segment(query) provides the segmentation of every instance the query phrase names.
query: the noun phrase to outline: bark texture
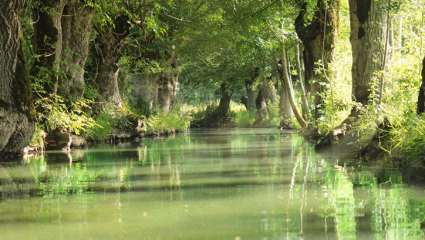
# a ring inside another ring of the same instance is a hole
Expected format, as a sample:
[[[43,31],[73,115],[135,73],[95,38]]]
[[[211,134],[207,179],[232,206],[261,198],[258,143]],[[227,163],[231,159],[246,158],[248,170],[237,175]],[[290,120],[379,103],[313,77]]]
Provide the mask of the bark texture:
[[[177,63],[177,58],[175,50],[175,46],[172,46],[171,55],[164,72],[160,74],[158,84],[158,105],[160,112],[167,113],[171,110],[172,105],[174,104],[177,93],[179,80],[179,71]]]
[[[217,108],[215,111],[215,114],[214,114],[217,118],[224,119],[228,117],[230,112],[230,106],[232,95],[232,93],[228,87],[226,83],[222,83],[220,91],[221,91],[221,96],[218,107]]]
[[[269,112],[268,105],[271,103],[275,102],[276,98],[276,91],[272,81],[272,77],[265,77],[267,78],[262,77],[263,79],[261,83],[258,88],[258,94],[256,100],[256,120],[254,124],[255,125],[259,126],[264,125],[265,121],[269,119]]]
[[[379,0],[349,0],[350,13],[351,33],[350,39],[352,47],[353,61],[352,74],[353,84],[353,100],[364,105],[368,104],[371,100],[372,87],[373,81],[377,79],[384,69],[385,52],[386,28],[387,27],[385,10],[388,2]]]
[[[298,122],[301,126],[301,127],[305,128],[307,127],[307,123],[303,117],[297,106],[296,100],[295,99],[295,95],[292,83],[290,78],[288,69],[287,58],[286,50],[283,46],[282,53],[282,57],[279,66],[279,75],[283,88],[286,89],[286,90],[291,108]]]
[[[417,105],[417,113],[419,114],[423,114],[425,111],[425,56],[423,60],[422,76],[422,80],[419,92],[418,100]]]
[[[157,104],[158,92],[158,78],[157,74],[153,74],[133,73],[130,78],[133,86],[131,93],[130,101],[136,106],[143,107],[143,111],[147,116],[154,111]]]
[[[260,125],[268,118],[269,112],[268,114],[267,103],[267,95],[266,97],[267,85],[266,87],[264,83],[260,85],[258,94],[256,100],[256,119],[254,125]]]
[[[23,148],[28,144],[34,130],[34,124],[31,118],[31,96],[30,83],[26,73],[25,64],[20,42],[20,20],[19,16],[24,4],[24,0],[6,0],[0,2],[0,96],[0,159],[13,155],[21,153]]]
[[[339,18],[340,0],[318,0],[315,13],[313,19],[307,26],[305,25],[307,10],[307,4],[304,2],[298,15],[295,22],[295,26],[297,34],[304,46],[304,52],[305,80],[307,90],[314,99],[315,106],[315,112],[316,118],[319,117],[323,108],[329,80],[332,76],[332,64],[334,60],[335,45],[338,33]]]
[[[292,124],[292,119],[294,115],[291,106],[287,89],[286,90],[285,86],[281,83],[279,87],[280,103],[279,101],[280,115],[281,120],[280,123],[280,127],[284,129],[290,129],[293,127]]]
[[[255,85],[256,85],[256,81],[260,74],[260,70],[259,68],[255,68],[252,72],[250,78],[245,81],[246,97],[245,105],[248,112],[253,113],[256,111],[256,102],[257,96],[259,92]]]
[[[100,96],[99,101],[103,107],[106,103],[111,103],[116,107],[122,107],[122,100],[120,95],[118,79],[119,71],[119,67],[118,63],[121,57],[125,38],[128,36],[130,28],[127,17],[123,16],[119,16],[115,19],[114,26],[100,30],[96,39],[96,56],[98,71],[95,83]]]
[[[44,87],[47,92],[52,93],[57,93],[60,63],[62,54],[62,25],[61,23],[63,11],[65,4],[65,0],[47,0],[45,1],[38,1],[39,6],[34,11],[33,18],[37,20],[34,24],[34,28],[33,45],[36,56],[32,71],[32,75],[37,78],[47,80]]]
[[[34,26],[34,49],[37,56],[32,71],[33,76],[40,79],[46,80],[45,87],[48,93],[57,93],[68,100],[74,100],[82,96],[84,89],[84,68],[89,52],[89,44],[92,31],[92,21],[94,14],[94,10],[87,6],[84,1],[76,0],[39,0],[37,4],[41,5],[34,12],[34,19],[36,19]]]
[[[300,48],[300,44],[297,44],[297,57],[296,62],[297,60],[297,66],[298,78],[301,90],[302,96],[301,94],[302,100],[302,112],[304,119],[309,120],[310,118],[310,109],[307,92],[305,87],[304,74],[305,74],[303,66],[301,59],[302,54]]]
[[[63,75],[60,79],[59,84],[58,93],[62,96],[69,100],[73,100],[77,99],[83,95],[85,85],[84,76],[84,68],[89,52],[89,46],[92,29],[92,20],[94,16],[94,10],[91,8],[85,5],[85,3],[79,0],[67,0],[63,13],[61,22],[62,26],[62,44],[63,49],[62,54],[61,70],[63,71]]]

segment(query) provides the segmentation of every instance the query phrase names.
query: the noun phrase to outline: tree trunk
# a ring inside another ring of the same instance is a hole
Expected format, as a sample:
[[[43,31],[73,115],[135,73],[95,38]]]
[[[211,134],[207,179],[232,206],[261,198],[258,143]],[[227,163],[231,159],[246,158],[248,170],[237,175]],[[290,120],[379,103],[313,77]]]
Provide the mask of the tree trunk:
[[[175,45],[172,48],[171,56],[166,69],[159,77],[158,92],[158,98],[159,110],[164,113],[168,113],[171,109],[172,105],[174,104],[177,93],[179,74],[177,63],[177,59],[175,51]]]
[[[260,69],[259,68],[255,68],[254,71],[252,71],[250,78],[250,79],[245,81],[245,86],[247,95],[246,98],[246,108],[248,112],[253,113],[256,111],[256,102],[257,96],[259,92],[256,88],[255,86],[256,80],[259,76]]]
[[[293,112],[291,106],[287,89],[284,86],[281,81],[279,88],[280,101],[279,105],[280,109],[280,116],[281,118],[280,127],[284,129],[293,129],[292,124]]]
[[[268,118],[267,99],[266,97],[267,93],[267,86],[266,84],[268,83],[262,83],[260,87],[259,86],[259,91],[255,102],[256,108],[256,119],[254,125],[259,125],[263,124],[266,119]]]
[[[417,113],[419,114],[423,114],[425,111],[425,58],[424,56],[423,62],[422,75],[422,80],[419,92],[418,100],[417,105]]]
[[[283,45],[282,53],[282,57],[279,69],[280,78],[282,82],[282,86],[286,89],[291,107],[294,114],[298,122],[301,126],[302,128],[306,128],[307,127],[307,123],[302,116],[302,115],[297,106],[295,98],[295,94],[293,89],[292,82],[290,81],[288,69],[288,65],[286,61],[287,57],[286,56],[286,50]]]
[[[45,80],[44,85],[44,90],[48,93],[56,93],[57,89],[62,51],[62,27],[61,23],[65,0],[50,0],[48,1],[38,1],[39,6],[33,12],[33,18],[36,19],[34,26],[33,46],[36,56],[32,71],[32,75],[36,78]]]
[[[382,104],[385,87],[385,82],[387,63],[391,57],[391,27],[392,29],[391,22],[390,10],[391,4],[391,0],[388,0],[387,6],[386,17],[385,22],[386,20],[386,29],[383,58],[382,63],[382,67],[381,65],[382,72],[379,76],[379,86],[377,94],[377,98],[378,98],[376,103],[378,110],[379,114],[380,113],[382,108]]]
[[[25,63],[20,41],[20,25],[19,16],[24,4],[24,0],[5,0],[0,2],[0,97],[0,159],[4,159],[8,157],[21,153],[22,150],[29,142],[34,130],[34,124],[30,115],[31,109],[31,95],[30,84],[25,67]]]
[[[62,33],[63,47],[61,67],[64,75],[60,77],[58,92],[68,100],[75,100],[81,97],[83,94],[85,86],[84,75],[84,68],[89,52],[89,46],[92,29],[92,21],[94,14],[94,10],[86,5],[85,3],[79,0],[68,0],[64,8],[62,19]]]
[[[111,27],[100,30],[96,39],[96,58],[98,69],[97,78],[96,76],[95,82],[99,95],[98,101],[101,103],[101,108],[107,104],[110,103],[117,108],[122,107],[122,100],[120,94],[118,81],[119,69],[118,63],[122,55],[124,39],[128,36],[130,28],[127,17],[123,16],[118,16],[114,22],[114,27]]]
[[[230,90],[228,88],[226,83],[222,83],[221,86],[221,96],[219,104],[215,112],[215,116],[218,118],[225,119],[229,116],[230,110],[230,106],[232,94]]]
[[[310,117],[310,110],[309,106],[308,95],[305,87],[305,83],[303,67],[301,60],[301,55],[300,44],[297,43],[297,68],[299,81],[302,95],[302,112],[304,119],[308,120]]]
[[[352,73],[353,87],[353,101],[366,105],[371,102],[372,83],[379,74],[382,74],[385,56],[386,22],[386,18],[385,9],[388,7],[386,1],[374,0],[349,0],[350,11],[351,33],[350,42],[351,40],[353,59]]]
[[[258,93],[259,92],[252,87],[248,87],[247,85],[246,89],[247,93],[246,102],[246,107],[247,111],[251,113],[255,113],[256,109],[256,101]]]
[[[314,111],[316,119],[321,116],[324,109],[324,105],[329,84],[332,77],[332,65],[334,58],[335,46],[338,32],[339,18],[340,0],[318,0],[317,3],[316,11],[310,24],[306,26],[305,25],[307,9],[307,4],[304,2],[297,18],[296,17],[295,26],[297,34],[304,46],[304,55],[305,79],[308,91],[314,99],[315,111]]]

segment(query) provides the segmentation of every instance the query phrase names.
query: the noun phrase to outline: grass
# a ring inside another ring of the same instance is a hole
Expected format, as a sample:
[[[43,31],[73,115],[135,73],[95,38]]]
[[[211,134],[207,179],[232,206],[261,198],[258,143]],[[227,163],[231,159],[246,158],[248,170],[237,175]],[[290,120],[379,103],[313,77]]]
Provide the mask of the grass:
[[[159,135],[177,132],[183,132],[189,129],[190,123],[190,119],[191,119],[189,115],[185,113],[172,112],[165,114],[160,114],[149,117],[146,121],[146,133],[149,135]]]

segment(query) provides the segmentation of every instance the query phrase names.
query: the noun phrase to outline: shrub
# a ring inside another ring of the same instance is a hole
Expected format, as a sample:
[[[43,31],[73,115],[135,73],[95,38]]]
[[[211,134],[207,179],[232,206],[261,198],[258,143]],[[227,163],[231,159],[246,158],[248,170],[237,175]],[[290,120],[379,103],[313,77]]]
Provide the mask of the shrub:
[[[87,134],[89,138],[95,141],[104,141],[109,139],[113,135],[114,129],[122,132],[132,132],[136,130],[137,120],[142,117],[135,114],[125,108],[119,109],[118,110],[111,106],[112,107],[107,107],[97,116],[95,120],[95,124],[89,129]]]
[[[235,113],[235,121],[238,127],[249,127],[253,126],[256,119],[256,114],[248,111],[241,111]]]
[[[35,101],[35,107],[37,110],[36,117],[37,123],[43,123],[46,125],[47,131],[60,130],[72,133],[77,135],[81,135],[85,133],[87,129],[91,128],[95,125],[95,121],[90,115],[91,109],[89,105],[90,101],[83,99],[79,100],[75,102],[71,103],[69,108],[62,97],[57,95],[52,94],[47,97],[41,98]]]
[[[190,124],[190,116],[186,114],[180,114],[176,112],[172,112],[172,113],[165,114],[161,114],[148,118],[146,122],[147,129],[147,133],[150,134],[155,134],[157,135],[165,133],[172,131],[185,131],[189,128]]]

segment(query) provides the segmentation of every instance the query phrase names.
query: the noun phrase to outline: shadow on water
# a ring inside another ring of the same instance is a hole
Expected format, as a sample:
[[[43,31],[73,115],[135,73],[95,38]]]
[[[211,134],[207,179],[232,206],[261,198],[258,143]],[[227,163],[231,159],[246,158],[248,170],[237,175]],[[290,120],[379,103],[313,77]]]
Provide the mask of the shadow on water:
[[[406,184],[398,171],[392,168],[375,175],[373,169],[363,166],[352,168],[338,166],[336,158],[316,154],[311,146],[299,136],[290,132],[281,134],[277,131],[268,129],[240,129],[198,131],[185,135],[164,139],[148,139],[140,146],[118,146],[100,145],[89,149],[75,151],[69,155],[55,152],[14,163],[3,163],[0,168],[0,229],[3,239],[17,239],[24,236],[28,239],[172,239],[410,239],[424,239],[425,215],[425,192],[423,187]]]

